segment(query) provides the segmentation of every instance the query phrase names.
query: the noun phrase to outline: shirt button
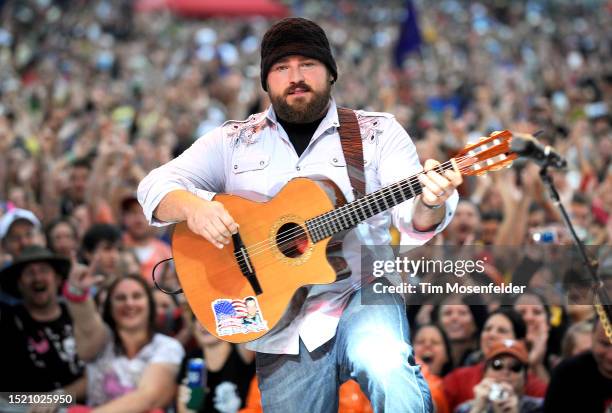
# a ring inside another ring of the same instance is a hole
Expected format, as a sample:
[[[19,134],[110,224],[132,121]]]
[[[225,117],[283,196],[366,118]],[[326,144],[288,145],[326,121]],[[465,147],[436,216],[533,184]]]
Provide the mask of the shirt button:
[[[266,163],[264,161],[260,161],[260,165],[262,166]]]
[[[338,162],[338,159],[337,158],[333,158],[333,162],[336,163]]]
[[[297,171],[300,171],[301,169],[298,165],[296,168]]]
[[[237,169],[238,167],[238,166],[236,163],[234,166],[234,169]]]

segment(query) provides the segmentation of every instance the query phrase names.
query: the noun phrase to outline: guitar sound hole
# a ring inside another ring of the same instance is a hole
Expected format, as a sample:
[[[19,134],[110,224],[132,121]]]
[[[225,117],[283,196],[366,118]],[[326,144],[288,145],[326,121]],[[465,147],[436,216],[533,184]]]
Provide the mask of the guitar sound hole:
[[[295,223],[286,223],[281,226],[276,236],[276,243],[281,252],[287,257],[292,258],[300,257],[307,250],[309,242],[306,233],[302,227]]]

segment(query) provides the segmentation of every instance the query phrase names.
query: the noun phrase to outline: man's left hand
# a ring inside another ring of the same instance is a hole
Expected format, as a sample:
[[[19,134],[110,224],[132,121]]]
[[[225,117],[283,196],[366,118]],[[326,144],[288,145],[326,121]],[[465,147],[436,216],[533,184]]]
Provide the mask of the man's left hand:
[[[432,159],[425,160],[424,169],[427,172],[418,176],[419,180],[423,187],[423,191],[420,197],[420,201],[430,208],[434,208],[440,206],[452,195],[454,191],[462,182],[462,177],[460,173],[454,170],[447,170],[442,174],[432,170],[441,163]]]

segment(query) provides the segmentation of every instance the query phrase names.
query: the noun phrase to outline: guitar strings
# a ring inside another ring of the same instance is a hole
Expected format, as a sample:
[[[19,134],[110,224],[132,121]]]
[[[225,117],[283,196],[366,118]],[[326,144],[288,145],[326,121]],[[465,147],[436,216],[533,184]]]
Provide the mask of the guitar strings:
[[[249,252],[249,256],[255,256],[260,254],[269,249],[273,248],[273,244],[277,243],[281,245],[285,244],[296,239],[303,233],[303,229],[300,227],[287,232],[277,241],[270,238],[249,246],[245,246]],[[404,190],[409,187],[412,189],[416,183],[420,183],[418,176],[427,172],[422,171],[400,182],[399,188]],[[347,216],[358,209],[358,208],[353,202],[345,205],[349,205],[343,212],[335,217],[336,219]],[[311,234],[314,230],[324,227],[333,221],[329,218],[323,220],[320,224],[316,225],[311,228]],[[464,169],[464,165],[459,166],[468,156],[455,158],[459,171],[464,172],[467,168]],[[372,200],[384,200],[388,198],[389,194],[385,194],[381,191],[373,197]],[[436,166],[434,169],[440,169],[444,170],[450,165],[452,165],[450,160]],[[245,263],[245,259],[236,257],[239,264]],[[416,195],[410,198],[414,198]]]
[[[277,260],[273,260],[269,262],[262,262],[258,263],[258,268],[262,269],[275,262]],[[462,166],[459,165],[460,162],[458,162],[458,167],[459,171],[463,173],[463,172],[467,171],[469,166],[471,166],[471,164],[464,168],[463,164]],[[264,250],[260,250],[253,254],[253,253],[249,252],[250,257],[260,254],[267,249],[266,248],[262,249]],[[235,256],[235,253],[234,256],[239,264],[241,264],[245,262],[244,258],[239,258]],[[218,271],[222,272],[225,270],[230,268],[229,264]],[[269,243],[274,242],[269,239],[267,240]],[[267,241],[261,241],[263,242],[257,243],[259,244]],[[267,250],[273,248],[270,246]]]
[[[284,234],[282,238],[278,239],[277,242],[282,243],[289,240],[289,241],[294,240],[297,235],[302,233],[302,227],[288,231]],[[424,171],[422,171],[410,177],[389,186],[389,187],[403,182],[400,187],[402,189],[406,189],[406,181],[410,181],[411,190],[418,181],[418,176],[424,173]],[[260,244],[275,242],[270,238],[245,247],[249,250],[249,254],[256,254],[261,252]],[[351,204],[359,201],[359,199],[346,205],[345,206],[352,205],[345,209],[335,216],[336,219],[346,217],[352,212],[357,210],[356,206]],[[314,230],[319,229],[329,224],[333,220],[328,218],[310,228],[312,233]],[[376,201],[387,198],[389,195],[382,194],[382,190],[379,190],[378,193],[370,200]],[[451,162],[448,161],[443,164],[436,166],[443,169]],[[320,215],[322,216],[334,211],[332,210]],[[337,211],[344,206],[335,210]]]
[[[273,239],[269,238],[249,246],[245,246],[249,251],[249,255],[253,256],[273,247],[269,245],[275,242]],[[292,241],[302,234],[302,227],[283,233],[283,237],[276,241],[278,243],[282,245],[288,241]],[[402,190],[407,189],[409,183],[411,190],[415,184],[420,183],[418,180],[418,176],[426,172],[422,171],[402,181],[401,182],[400,187]],[[348,217],[347,216],[359,208],[352,202],[344,211],[335,217],[335,219]],[[322,228],[333,221],[329,218],[324,220],[319,224],[312,227],[311,229],[311,233],[316,229]],[[386,195],[381,191],[371,199],[377,201],[383,199],[389,198],[389,194]],[[449,166],[451,161],[448,161],[435,167],[444,169],[445,167]],[[460,164],[466,157],[462,158],[457,158]],[[411,199],[418,195],[416,193]]]

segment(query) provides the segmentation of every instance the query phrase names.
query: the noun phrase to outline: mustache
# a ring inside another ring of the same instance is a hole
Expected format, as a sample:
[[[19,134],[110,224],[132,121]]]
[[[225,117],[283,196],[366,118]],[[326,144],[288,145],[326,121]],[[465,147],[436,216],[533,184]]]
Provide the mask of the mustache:
[[[285,96],[294,93],[297,88],[301,89],[305,91],[312,91],[311,87],[306,84],[306,83],[302,81],[287,88],[285,92]]]

